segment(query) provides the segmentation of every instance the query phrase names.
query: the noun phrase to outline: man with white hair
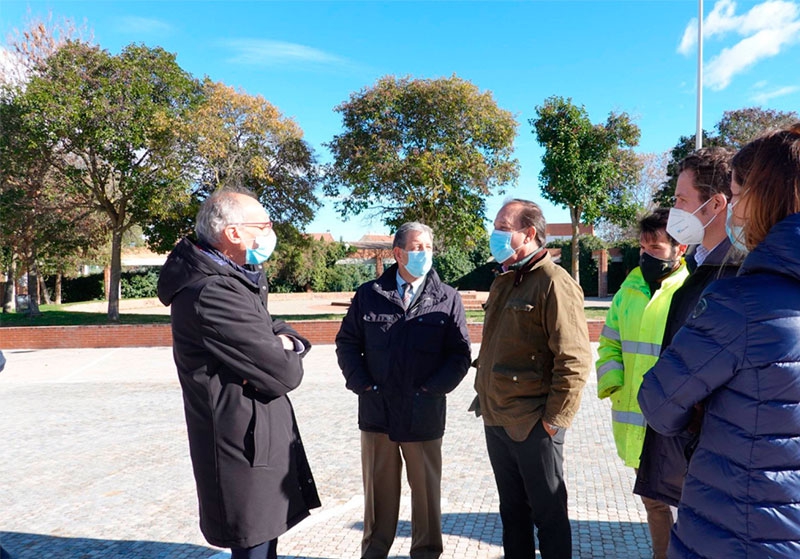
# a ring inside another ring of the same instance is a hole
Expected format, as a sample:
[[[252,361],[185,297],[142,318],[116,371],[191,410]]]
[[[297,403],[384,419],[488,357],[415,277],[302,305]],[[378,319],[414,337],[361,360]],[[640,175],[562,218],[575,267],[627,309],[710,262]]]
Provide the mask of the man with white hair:
[[[196,222],[197,241],[182,239],[171,253],[157,282],[159,299],[171,308],[174,357],[182,387],[190,451],[200,505],[200,527],[208,542],[216,546],[232,548],[232,559],[277,559],[277,537],[307,516],[310,508],[321,506],[287,393],[299,386],[303,375],[302,358],[311,345],[284,322],[272,319],[267,309],[267,282],[261,265],[270,255],[277,241],[269,215],[251,192],[224,190],[212,194],[201,206]]]

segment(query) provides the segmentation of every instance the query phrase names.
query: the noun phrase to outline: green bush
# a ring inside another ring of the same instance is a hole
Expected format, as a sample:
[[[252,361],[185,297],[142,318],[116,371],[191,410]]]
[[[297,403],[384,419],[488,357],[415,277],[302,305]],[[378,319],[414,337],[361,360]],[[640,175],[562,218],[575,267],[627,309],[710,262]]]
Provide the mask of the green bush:
[[[72,278],[64,278],[62,281],[62,303],[69,303],[98,300],[104,299],[104,275],[102,273]]]
[[[376,269],[375,265],[367,264],[342,264],[340,265],[334,265],[328,272],[324,288],[328,292],[340,292],[355,291],[362,284],[376,278]]]
[[[138,270],[123,272],[121,275],[120,282],[121,298],[126,299],[149,298],[157,296],[157,284],[160,271],[160,267],[150,267]]]

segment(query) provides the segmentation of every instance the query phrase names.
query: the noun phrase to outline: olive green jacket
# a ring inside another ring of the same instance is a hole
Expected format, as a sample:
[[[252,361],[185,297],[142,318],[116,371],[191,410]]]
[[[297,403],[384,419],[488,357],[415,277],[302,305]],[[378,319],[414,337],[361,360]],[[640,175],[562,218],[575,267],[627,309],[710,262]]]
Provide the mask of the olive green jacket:
[[[475,383],[481,414],[487,426],[503,426],[514,440],[524,440],[540,419],[561,428],[569,427],[579,407],[582,391],[592,366],[592,356],[584,310],[582,289],[565,270],[553,262],[548,253],[536,259],[519,270],[506,271],[494,280],[488,297]]]

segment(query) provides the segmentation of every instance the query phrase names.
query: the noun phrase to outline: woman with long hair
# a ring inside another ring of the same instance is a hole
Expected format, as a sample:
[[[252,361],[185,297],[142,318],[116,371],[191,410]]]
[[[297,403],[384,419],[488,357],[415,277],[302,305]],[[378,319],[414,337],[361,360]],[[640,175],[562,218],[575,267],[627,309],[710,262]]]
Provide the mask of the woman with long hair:
[[[744,146],[733,159],[732,200],[728,212],[728,233],[733,244],[749,251],[737,277],[715,281],[705,291],[686,326],[680,330],[655,366],[645,376],[637,399],[648,423],[661,434],[675,435],[689,425],[697,403],[705,403],[698,446],[690,461],[668,553],[669,558],[800,558],[800,122],[789,129],[769,133]]]

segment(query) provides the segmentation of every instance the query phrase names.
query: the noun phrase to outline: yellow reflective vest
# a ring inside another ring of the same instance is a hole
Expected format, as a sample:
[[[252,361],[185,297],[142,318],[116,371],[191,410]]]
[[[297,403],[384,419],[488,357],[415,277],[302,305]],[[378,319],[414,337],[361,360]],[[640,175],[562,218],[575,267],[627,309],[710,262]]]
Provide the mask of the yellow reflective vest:
[[[637,266],[626,278],[613,299],[599,340],[598,359],[596,366],[599,399],[611,397],[612,407],[612,428],[618,454],[627,466],[637,468],[639,464],[646,424],[637,401],[637,396],[644,375],[656,362],[660,354],[665,325],[672,297],[688,276],[687,266],[683,262],[680,267],[664,280],[658,290],[650,298],[650,289]]]

